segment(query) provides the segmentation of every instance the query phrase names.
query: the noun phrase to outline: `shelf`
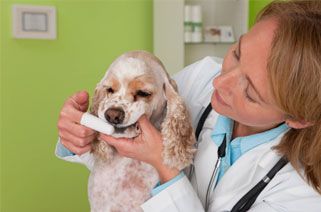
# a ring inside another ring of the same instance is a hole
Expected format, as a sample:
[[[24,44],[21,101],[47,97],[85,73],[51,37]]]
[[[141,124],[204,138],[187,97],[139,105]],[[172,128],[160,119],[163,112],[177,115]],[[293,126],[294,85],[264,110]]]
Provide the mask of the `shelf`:
[[[202,41],[204,42],[186,42],[183,44],[188,45],[194,45],[199,44],[197,45],[208,44],[216,45],[219,44],[226,44],[231,45],[229,44],[233,44],[237,41],[231,42],[208,42]]]
[[[189,42],[185,43],[184,24],[184,5],[201,5],[202,9],[202,20],[203,30],[207,26],[232,26],[235,41],[243,34],[247,32],[249,0],[177,0],[173,1],[169,0],[153,0],[153,41],[154,53],[163,63],[169,72],[173,74],[181,70],[188,65],[193,63],[207,56],[213,56],[223,58],[229,49],[235,42],[206,42],[204,41],[195,43],[193,42]]]

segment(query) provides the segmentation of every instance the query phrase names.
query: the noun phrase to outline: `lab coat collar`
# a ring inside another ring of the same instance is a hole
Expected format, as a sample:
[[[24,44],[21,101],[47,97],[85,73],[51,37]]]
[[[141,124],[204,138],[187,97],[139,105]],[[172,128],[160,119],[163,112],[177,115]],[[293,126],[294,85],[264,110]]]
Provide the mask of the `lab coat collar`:
[[[199,97],[197,101],[199,105],[201,105],[202,108],[206,108],[211,102],[211,99],[214,89],[211,83],[210,84],[210,88],[206,89],[207,88],[203,89],[208,92],[202,92],[202,93]],[[215,78],[213,78],[209,80],[211,80],[211,81]],[[207,86],[209,86],[208,83]]]
[[[209,92],[202,92],[198,100],[201,106],[206,108],[211,101],[212,95],[214,91],[213,82],[212,84],[213,79],[220,75],[222,67],[222,65],[212,61],[214,60],[209,57],[205,58],[205,59],[209,60],[214,64],[213,67],[213,72],[217,72],[216,73],[213,77],[208,79],[206,83],[205,81],[204,85],[206,85],[206,87],[202,89]]]
[[[246,142],[241,141],[240,143],[240,147],[241,153],[242,154],[255,147],[256,146],[266,142],[270,141],[274,139],[282,133],[288,130],[290,128],[284,123],[283,123],[278,126],[274,128],[267,131],[247,136],[241,138],[244,139],[246,138]]]
[[[278,126],[272,129],[259,133],[247,136],[239,137],[235,138],[235,143],[237,139],[238,140],[240,147],[241,155],[245,153],[251,149],[259,145],[270,141],[274,139],[282,133],[288,130],[290,128],[284,123],[283,123]],[[233,132],[234,121],[228,117],[221,115],[219,115],[213,131],[212,133],[212,137],[218,136],[219,135],[226,134],[227,136],[228,141],[230,141],[231,136]],[[222,140],[218,139],[213,139],[213,140],[216,144],[218,147],[222,142]]]
[[[223,134],[227,134],[230,135],[232,133],[234,121],[231,119],[225,116],[221,115],[219,115],[213,131],[212,134],[214,136]]]
[[[283,132],[279,136],[272,141],[261,145],[255,148],[250,150],[247,154],[240,157],[235,163],[235,165],[230,167],[218,183],[213,193],[214,197],[212,198],[214,201],[212,207],[222,210],[229,210],[232,208],[224,208],[233,205],[251,188],[259,181],[262,179],[281,157],[275,151],[271,151],[271,148],[279,143],[284,134]],[[243,170],[243,176],[241,176],[240,170]]]

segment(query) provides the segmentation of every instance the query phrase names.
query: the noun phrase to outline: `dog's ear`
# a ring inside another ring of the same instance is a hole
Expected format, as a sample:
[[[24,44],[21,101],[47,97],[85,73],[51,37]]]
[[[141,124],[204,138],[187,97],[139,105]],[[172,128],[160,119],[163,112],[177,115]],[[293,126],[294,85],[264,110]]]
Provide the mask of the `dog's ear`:
[[[176,91],[177,89],[175,81],[170,79],[165,81],[163,88],[167,101],[167,112],[161,128],[161,133],[163,137],[163,143],[164,147],[163,152],[163,159],[164,164],[172,168],[177,168],[179,171],[191,164],[195,151],[194,145],[195,141],[195,135],[192,126],[190,118],[189,112],[183,100]]]
[[[104,94],[103,89],[99,86],[97,86],[95,90],[94,94],[92,98],[92,103],[89,110],[90,113],[96,116],[98,116],[98,112],[99,104],[102,100],[104,96]]]
[[[176,92],[177,94],[178,92],[178,88],[176,83],[175,80],[174,80],[170,78],[169,77],[169,82],[170,84]],[[166,88],[166,87],[165,86],[165,88]]]
[[[107,162],[111,161],[114,156],[115,150],[112,146],[108,145],[106,142],[100,141],[96,139],[96,140],[93,141],[92,146],[91,153],[95,154],[96,159],[99,159],[100,161]],[[98,112],[99,104],[103,99],[105,95],[104,90],[101,86],[97,86],[95,90],[94,95],[92,98],[92,102],[89,112],[90,110],[90,113],[96,116],[98,116]]]

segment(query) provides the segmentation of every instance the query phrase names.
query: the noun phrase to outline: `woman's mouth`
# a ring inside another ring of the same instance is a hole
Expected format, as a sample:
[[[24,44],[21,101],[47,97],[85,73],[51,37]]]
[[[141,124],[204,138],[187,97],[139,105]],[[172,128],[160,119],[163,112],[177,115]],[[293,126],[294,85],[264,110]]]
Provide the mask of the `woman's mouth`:
[[[222,98],[216,90],[215,89],[214,94],[218,102],[223,105],[226,106],[230,107]]]

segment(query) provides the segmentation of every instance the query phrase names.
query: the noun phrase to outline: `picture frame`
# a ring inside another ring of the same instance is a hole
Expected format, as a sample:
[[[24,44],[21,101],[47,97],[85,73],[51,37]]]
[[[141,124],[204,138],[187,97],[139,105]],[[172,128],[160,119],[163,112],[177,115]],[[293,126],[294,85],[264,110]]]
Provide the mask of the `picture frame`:
[[[215,43],[216,42],[220,42],[221,40],[221,30],[219,26],[206,26],[204,29],[204,42],[211,42]]]
[[[13,5],[12,10],[12,25],[13,37],[17,39],[48,39],[52,40],[57,38],[56,21],[56,10],[55,6],[51,6],[19,5]]]
[[[234,34],[233,31],[232,26],[220,26],[221,35],[220,39],[221,37],[221,42],[226,42],[230,43],[235,42]]]
[[[206,26],[204,29],[204,42],[217,43],[230,43],[235,42],[234,34],[233,31],[232,26],[224,26],[220,25],[218,26]]]

